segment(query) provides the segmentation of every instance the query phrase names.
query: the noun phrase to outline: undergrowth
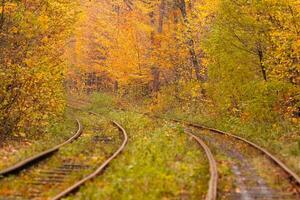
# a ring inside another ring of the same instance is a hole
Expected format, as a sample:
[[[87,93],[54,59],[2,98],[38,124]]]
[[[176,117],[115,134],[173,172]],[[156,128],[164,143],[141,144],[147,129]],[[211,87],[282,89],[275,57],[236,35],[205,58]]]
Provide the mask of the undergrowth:
[[[0,156],[3,160],[3,162],[0,162],[0,169],[3,169],[27,158],[43,151],[61,143],[72,136],[78,129],[78,125],[73,117],[70,113],[66,113],[64,118],[61,120],[52,124],[48,128],[42,136],[30,138],[26,139],[26,142],[16,142],[10,141],[12,144],[4,146],[0,151]],[[11,150],[12,148],[13,146],[13,150]]]
[[[300,159],[300,132],[299,134],[300,127],[293,125],[288,122],[277,123],[273,124],[263,123],[245,123],[240,119],[235,117],[227,116],[209,115],[185,112],[176,110],[171,110],[167,113],[160,113],[165,117],[181,119],[215,128],[235,134],[241,136],[250,140],[256,143],[270,151],[272,153],[276,154],[279,158],[285,162],[295,171],[300,175],[300,165],[299,167]]]
[[[204,198],[207,190],[207,185],[209,177],[208,164],[203,153],[194,141],[186,135],[181,127],[162,120],[158,121],[133,112],[112,111],[108,111],[103,106],[108,106],[106,103],[102,106],[100,102],[107,102],[101,99],[106,97],[102,95],[94,98],[94,103],[90,109],[104,116],[119,121],[129,134],[129,141],[123,153],[117,159],[112,162],[103,175],[93,181],[88,183],[74,196],[68,199],[127,199],[195,199]],[[114,107],[115,102],[111,101],[110,108]]]
[[[147,113],[154,114],[168,118],[174,118],[202,124],[211,127],[230,132],[237,135],[244,137],[252,141],[265,148],[285,162],[287,165],[297,173],[300,174],[300,125],[287,120],[279,119],[274,119],[273,121],[263,120],[252,120],[239,117],[234,115],[230,115],[226,112],[217,112],[213,106],[207,106],[207,102],[197,102],[193,101],[183,102],[179,102],[174,98],[166,98],[169,100],[158,100],[155,98],[150,99],[148,98],[141,98],[137,101],[133,101],[130,97],[126,96],[126,98],[114,97],[113,100],[113,105],[109,106],[110,108],[119,109],[121,104],[122,109],[134,111],[141,113]],[[111,95],[100,94],[102,97],[107,96],[112,99]],[[157,99],[165,98],[158,95]]]

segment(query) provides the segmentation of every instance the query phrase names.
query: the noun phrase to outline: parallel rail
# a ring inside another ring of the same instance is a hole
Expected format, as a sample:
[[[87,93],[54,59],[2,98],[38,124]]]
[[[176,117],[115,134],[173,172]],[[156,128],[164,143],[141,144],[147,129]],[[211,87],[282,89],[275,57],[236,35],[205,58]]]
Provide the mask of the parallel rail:
[[[190,122],[182,120],[167,118],[166,118],[148,113],[136,112],[136,113],[144,115],[150,117],[165,120],[171,121],[184,124],[193,127],[200,129],[208,130],[222,135],[226,135],[230,137],[243,142],[249,145],[254,148],[260,152],[264,155],[277,166],[286,174],[291,183],[292,183],[298,187],[299,188],[296,188],[299,194],[300,194],[300,177],[294,172],[286,165],[280,160],[273,155],[267,150],[252,142],[246,139],[236,135],[229,133],[213,128],[208,127],[203,125],[197,124]],[[126,111],[125,109],[121,109],[122,111]]]
[[[98,168],[91,174],[82,179],[63,191],[53,198],[51,199],[54,200],[58,200],[69,195],[78,189],[88,181],[94,178],[103,172],[105,169],[124,149],[125,148],[128,141],[128,136],[125,130],[120,124],[115,121],[112,121],[112,122],[119,130],[122,134],[124,139],[121,145],[115,153],[111,156]],[[90,112],[92,114],[97,115],[96,113]]]
[[[118,128],[123,139],[122,143],[119,148],[92,173],[83,178],[61,192],[51,199],[54,200],[63,199],[61,198],[66,197],[78,189],[88,181],[94,178],[104,172],[107,167],[125,148],[128,141],[128,137],[127,133],[123,127],[119,123],[115,121],[110,121],[114,126]],[[6,169],[1,172],[0,176],[5,176],[10,174],[14,174],[26,168],[30,165],[35,164],[44,159],[50,156],[54,153],[58,151],[61,147],[73,141],[79,137],[82,133],[82,127],[81,123],[77,120],[78,126],[78,131],[70,138],[64,142],[50,149],[38,154],[18,163],[13,166]],[[32,181],[32,184],[46,184],[59,183],[63,180],[59,179],[65,177],[69,173],[73,171],[84,169],[91,166],[89,166],[67,163],[62,166],[49,171],[44,171],[45,175],[49,173],[49,180],[37,180],[37,182]],[[39,191],[29,197],[31,198],[40,197],[40,191]],[[19,197],[18,195],[23,195],[21,194],[12,195],[12,198]],[[95,115],[99,114],[92,112],[88,113]],[[51,178],[55,177],[55,179]]]
[[[284,172],[287,176],[291,183],[295,184],[298,188],[296,188],[298,192],[299,193],[300,193],[299,189],[300,185],[300,177],[281,161],[273,155],[270,152],[256,144],[246,139],[236,135],[229,133],[213,128],[208,127],[203,125],[193,123],[181,120],[173,119],[167,119],[160,116],[149,114],[151,113],[138,113],[144,115],[145,115],[149,117],[152,117],[175,122],[184,124],[188,126],[204,130],[208,130],[215,133],[228,136],[235,139],[243,142],[255,149],[264,155]],[[210,164],[210,169],[211,177],[209,185],[209,191],[207,195],[206,199],[213,200],[216,198],[217,182],[217,174],[214,173],[216,166],[215,164],[214,166],[215,161],[211,160],[209,160]],[[212,157],[213,159],[212,155],[208,156],[211,152],[210,153],[209,149],[203,141],[196,136],[190,133],[189,134],[204,148],[202,149],[206,149],[205,151],[208,157]],[[91,113],[94,114],[96,113]]]
[[[226,135],[230,137],[241,141],[249,145],[257,150],[263,154],[270,160],[285,172],[285,173],[288,177],[290,181],[299,187],[300,187],[300,179],[298,175],[290,169],[281,161],[265,149],[250,141],[239,136],[216,129],[207,127],[202,125],[196,124],[189,122],[184,121],[180,120],[172,119],[171,120],[178,123],[182,123],[188,125],[188,126],[204,130],[208,130],[222,135]]]
[[[210,176],[210,178],[208,190],[206,197],[206,200],[216,200],[217,198],[217,190],[218,178],[217,165],[213,155],[209,148],[205,143],[205,142],[198,137],[192,133],[188,131],[184,131],[190,136],[197,141],[197,142],[202,148],[204,150],[209,162]]]
[[[0,177],[8,176],[8,175],[17,173],[22,170],[50,156],[54,153],[58,151],[61,147],[65,146],[65,145],[70,143],[77,139],[82,134],[82,130],[83,128],[79,120],[76,120],[78,125],[78,129],[76,133],[70,138],[64,142],[56,146],[42,152],[17,163],[12,166],[0,171]]]

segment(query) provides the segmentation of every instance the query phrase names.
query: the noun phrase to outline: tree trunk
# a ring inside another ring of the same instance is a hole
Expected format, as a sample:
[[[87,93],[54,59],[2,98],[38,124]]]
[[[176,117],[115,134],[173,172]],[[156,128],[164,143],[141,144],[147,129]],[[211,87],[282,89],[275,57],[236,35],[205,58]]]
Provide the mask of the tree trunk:
[[[185,0],[178,0],[178,6],[180,10],[185,24],[188,29],[187,32],[188,33],[187,38],[187,42],[191,59],[197,80],[203,82],[205,81],[205,77],[201,75],[201,66],[198,60],[197,55],[195,49],[195,43],[192,37],[192,32],[189,26],[189,21],[187,15],[186,5]]]
[[[134,10],[133,9],[133,5],[132,1],[128,0],[124,0],[125,5],[127,6],[130,11]]]
[[[158,68],[157,67],[153,67],[152,70],[153,81],[152,86],[152,91],[154,92],[158,92],[160,88],[160,72]]]
[[[5,17],[4,19],[5,7],[5,0],[2,0],[1,5],[2,3],[1,8],[2,12],[1,10],[0,22],[0,30],[2,30],[4,23]]]
[[[160,87],[160,71],[158,67],[157,67],[155,63],[154,63],[151,69],[152,77],[153,77],[152,84],[151,88],[154,93],[159,91]],[[155,43],[155,33],[153,30],[151,33],[151,39],[150,37],[151,43],[151,51],[153,51]],[[153,27],[155,27],[155,23],[154,12],[152,12],[149,14],[151,22],[150,20],[150,22]],[[163,20],[163,16],[161,19]],[[161,27],[162,29],[162,25],[161,23]],[[163,1],[165,0],[161,0]],[[152,55],[152,52],[151,53]]]
[[[165,0],[161,0],[161,2],[159,10],[159,22],[158,29],[158,33],[162,33],[163,29],[163,21],[165,13]]]
[[[258,54],[260,65],[261,70],[262,74],[264,80],[267,81],[267,74],[266,69],[263,63],[263,55],[264,57],[263,52],[260,46],[258,49]]]
[[[119,88],[119,84],[117,80],[115,80],[114,85],[114,93],[118,93]]]

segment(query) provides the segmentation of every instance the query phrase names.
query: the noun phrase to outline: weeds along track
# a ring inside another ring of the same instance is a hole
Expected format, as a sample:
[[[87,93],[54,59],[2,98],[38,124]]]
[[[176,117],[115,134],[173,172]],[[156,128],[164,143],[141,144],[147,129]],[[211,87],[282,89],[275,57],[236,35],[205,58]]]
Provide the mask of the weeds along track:
[[[181,120],[167,118],[147,113],[138,113],[154,118],[170,121],[181,124],[185,127],[192,129],[187,132],[190,135],[199,142],[208,147],[213,153],[218,164],[218,173],[219,179],[213,188],[211,183],[214,179],[212,171],[212,163],[210,160],[210,170],[211,176],[209,188],[209,191],[217,190],[218,199],[243,199],[247,200],[256,199],[265,200],[276,199],[285,200],[300,199],[300,179],[298,175],[287,167],[286,165],[267,150],[252,142],[239,136],[216,129],[193,123]],[[207,198],[210,196],[208,191]],[[227,169],[223,172],[225,167]]]
[[[273,155],[270,153],[265,149],[250,141],[243,138],[230,133],[225,132],[217,129],[207,127],[202,125],[186,122],[175,120],[172,121],[183,123],[189,126],[210,131],[214,133],[220,134],[222,135],[229,136],[229,137],[243,142],[255,149],[263,154],[276,165],[282,169],[285,172],[292,183],[298,186],[300,186],[300,177],[286,166],[286,165]]]
[[[115,121],[112,121],[112,122],[119,130],[122,134],[124,139],[120,147],[114,152],[112,156],[111,156],[98,168],[92,173],[87,176],[74,184],[53,198],[52,200],[57,200],[70,194],[81,186],[86,182],[94,178],[103,172],[105,168],[109,165],[109,163],[117,157],[124,149],[128,141],[128,136],[124,128],[119,124]],[[90,112],[92,114],[97,115],[96,113]]]
[[[223,179],[223,185],[232,182],[232,188],[227,191],[222,188],[223,186],[219,186],[218,191],[218,199],[286,199],[300,199],[300,180],[296,173],[293,172],[284,164],[280,160],[263,148],[241,137],[215,129],[192,123],[179,120],[171,120],[174,122],[180,123],[192,129],[188,132],[194,139],[199,140],[198,143],[208,144],[209,148],[216,154],[218,163],[226,163],[232,173],[230,177],[225,178],[221,173]],[[212,190],[216,191],[218,189],[216,188],[211,189],[211,187],[217,187],[216,182],[213,186],[210,182],[210,192]],[[211,181],[213,180],[216,172],[211,169]],[[219,183],[222,185],[222,179]],[[212,168],[211,163],[209,168]]]
[[[206,200],[216,200],[217,198],[217,190],[218,176],[217,165],[214,157],[211,151],[204,141],[191,132],[187,130],[185,132],[193,138],[201,147],[204,151],[206,155],[209,162],[210,176],[209,186],[208,189],[206,197]]]
[[[17,163],[12,166],[0,171],[0,178],[11,174],[15,174],[27,168],[32,165],[36,164],[46,158],[50,156],[56,152],[62,147],[73,142],[75,140],[81,136],[83,127],[82,126],[78,119],[77,121],[78,129],[76,133],[71,137],[64,142],[56,146],[42,152]]]
[[[123,127],[116,122],[96,118],[89,113],[81,117],[83,122],[84,130],[82,130],[82,126],[80,125],[81,132],[83,132],[80,138],[69,145],[65,145],[61,150],[28,169],[22,171],[16,175],[5,177],[0,180],[0,200],[21,199],[34,199],[38,200],[49,199],[60,199],[69,195],[79,188],[84,183],[102,173],[112,160],[116,158],[126,146],[128,139],[127,134]]]

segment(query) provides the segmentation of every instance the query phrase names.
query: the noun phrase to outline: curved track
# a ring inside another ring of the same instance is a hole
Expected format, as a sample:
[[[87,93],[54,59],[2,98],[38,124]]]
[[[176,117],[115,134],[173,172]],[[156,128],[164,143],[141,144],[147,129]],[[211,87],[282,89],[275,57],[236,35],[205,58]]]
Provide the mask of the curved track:
[[[213,133],[217,133],[219,135],[228,137],[228,139],[237,140],[243,143],[247,146],[253,148],[258,153],[268,160],[282,173],[280,177],[283,180],[288,180],[293,188],[293,192],[285,193],[272,191],[272,189],[267,187],[262,179],[259,178],[252,169],[247,171],[247,169],[252,166],[247,163],[242,164],[243,170],[243,174],[246,170],[246,173],[253,173],[249,180],[250,181],[256,181],[260,186],[256,188],[250,188],[250,191],[247,191],[246,186],[242,182],[248,179],[243,176],[242,172],[238,169],[237,165],[231,166],[237,179],[237,184],[241,186],[244,190],[246,194],[241,199],[252,199],[247,193],[249,192],[255,199],[259,198],[278,199],[298,199],[300,196],[300,179],[298,175],[294,172],[286,165],[275,156],[265,149],[254,143],[246,139],[239,136],[216,129],[193,123],[181,120],[174,119],[170,118],[166,118],[148,113],[139,113],[147,116],[159,119],[166,120],[182,124],[191,127],[202,130],[206,130]],[[230,154],[229,156],[235,159],[237,158],[240,159],[240,158],[244,159],[242,155],[238,152],[233,152],[235,151],[226,149],[226,142],[223,142],[223,145],[221,145],[221,152],[223,147],[225,148],[223,151]],[[206,142],[214,143],[216,142],[214,139]],[[242,197],[238,197],[239,200]]]
[[[249,145],[257,150],[263,154],[276,165],[284,171],[285,173],[289,178],[291,182],[299,187],[300,185],[300,177],[286,166],[285,164],[265,149],[250,141],[243,138],[239,136],[216,129],[207,127],[202,125],[192,123],[184,121],[171,119],[173,120],[172,121],[183,123],[191,127],[197,128],[200,129],[209,130],[209,131],[223,135],[225,135],[243,142]]]
[[[48,192],[47,191],[48,186],[57,186],[61,187],[61,184],[66,180],[69,175],[73,174],[82,170],[89,170],[92,166],[86,164],[82,164],[75,161],[75,162],[68,160],[62,162],[62,164],[54,168],[53,167],[47,168],[48,163],[44,163],[44,165],[39,167],[35,172],[30,171],[27,175],[31,179],[27,182],[28,186],[23,187],[30,192],[25,194],[20,191],[11,192],[7,193],[5,191],[1,194],[0,199],[43,199],[47,198],[43,195]],[[50,199],[57,200],[67,196],[76,191],[79,187],[83,185],[88,181],[94,178],[103,172],[106,168],[124,149],[128,141],[128,136],[125,130],[118,122],[114,121],[110,121],[118,130],[117,134],[119,134],[122,142],[116,151],[111,154],[99,167],[95,166],[96,169],[92,172],[91,172],[83,178],[80,177],[79,180],[72,184],[71,186],[63,187],[54,194]],[[83,129],[81,124],[77,121],[79,127],[77,133],[69,139],[63,143],[52,148],[37,155],[27,159],[3,171],[6,174],[14,173],[21,170],[26,168],[30,164],[37,164],[44,158],[48,157],[59,150],[63,146],[73,141],[81,135]],[[24,179],[24,174],[21,174],[20,177],[22,181],[26,181],[26,176]],[[90,114],[97,115],[96,113],[89,112]],[[30,172],[34,176],[32,177],[30,176]],[[19,179],[18,175],[15,179]]]
[[[82,134],[82,130],[83,128],[79,120],[76,120],[78,125],[78,129],[76,133],[70,138],[64,142],[58,145],[40,153],[17,163],[16,164],[1,171],[0,172],[0,178],[1,176],[3,177],[8,175],[17,173],[22,170],[25,169],[31,165],[35,164],[44,159],[50,156],[54,153],[58,151],[61,147],[65,146],[65,145],[70,143],[77,139]]]
[[[216,200],[217,198],[217,188],[218,178],[217,165],[213,155],[209,148],[205,143],[205,142],[198,137],[192,133],[188,131],[185,131],[186,133],[196,140],[196,141],[203,149],[204,150],[209,162],[210,174],[210,178],[208,191],[206,196],[206,200]]]
[[[122,132],[124,139],[122,144],[114,154],[110,157],[98,168],[91,174],[82,179],[71,186],[53,198],[52,200],[57,200],[69,195],[70,194],[76,190],[88,181],[94,178],[103,172],[105,168],[109,165],[111,161],[115,159],[124,149],[128,141],[128,136],[125,130],[121,125],[114,121],[111,122]],[[95,113],[89,112],[91,113],[96,115]]]
[[[300,196],[300,177],[294,172],[286,165],[275,156],[270,153],[269,151],[250,141],[246,139],[236,135],[229,133],[213,128],[207,127],[203,125],[192,123],[187,121],[163,117],[149,113],[136,112],[136,113],[148,116],[149,117],[170,121],[183,124],[192,127],[203,130],[207,130],[220,135],[227,136],[232,139],[240,141],[249,146],[253,148],[262,155],[263,155],[276,166],[284,173],[287,180],[293,185],[295,190],[296,190],[297,196]],[[126,109],[121,109],[121,111],[126,111]]]

